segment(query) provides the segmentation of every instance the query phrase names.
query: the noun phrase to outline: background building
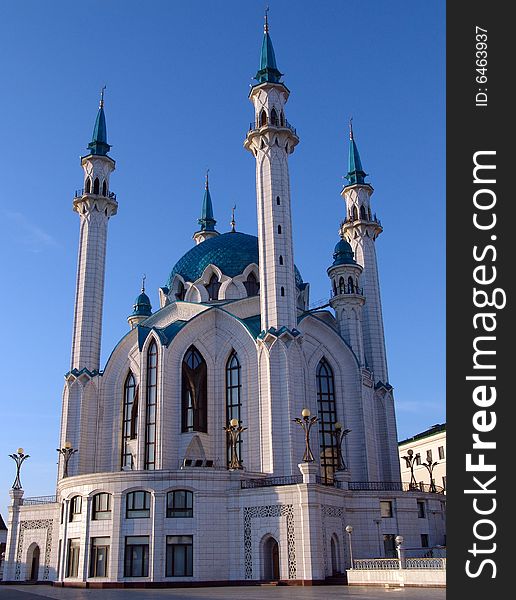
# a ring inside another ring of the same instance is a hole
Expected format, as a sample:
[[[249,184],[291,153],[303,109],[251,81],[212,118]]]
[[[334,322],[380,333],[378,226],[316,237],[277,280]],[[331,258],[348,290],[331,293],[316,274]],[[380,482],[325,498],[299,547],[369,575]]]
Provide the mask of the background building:
[[[436,424],[426,430],[398,443],[402,481],[405,482],[410,482],[411,476],[411,471],[403,457],[406,456],[409,449],[413,451],[415,459],[414,464],[414,473],[417,483],[424,486],[429,484],[429,473],[427,468],[423,464],[429,460],[433,463],[438,462],[433,471],[433,477],[436,485],[441,487],[446,491],[446,424]]]

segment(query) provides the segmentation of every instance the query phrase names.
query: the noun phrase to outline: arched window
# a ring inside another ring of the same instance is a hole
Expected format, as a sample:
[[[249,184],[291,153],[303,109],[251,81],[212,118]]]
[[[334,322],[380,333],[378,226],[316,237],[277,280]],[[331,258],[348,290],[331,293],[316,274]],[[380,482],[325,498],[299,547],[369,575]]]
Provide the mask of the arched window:
[[[85,186],[85,193],[90,193],[91,189],[91,180],[89,177],[86,179]]]
[[[81,519],[82,509],[82,497],[78,495],[73,497],[70,501],[69,510],[69,522],[77,521]]]
[[[348,293],[352,294],[355,293],[355,288],[353,280],[351,276],[349,276],[348,279]]]
[[[167,493],[167,503],[166,518],[189,518],[193,517],[193,492],[186,490],[175,490]]]
[[[217,300],[220,287],[220,283],[216,275],[213,273],[206,288],[207,292],[208,292],[209,300]]]
[[[277,126],[279,125],[279,121],[277,113],[275,109],[276,108],[272,108],[271,113],[271,123],[273,126]]]
[[[277,205],[280,205],[281,203],[280,196],[278,196],[277,195],[276,200]]]
[[[280,114],[280,123],[282,127],[285,126],[285,118],[283,110],[282,110]]]
[[[99,190],[100,186],[99,179],[97,178],[96,177],[94,181],[93,192],[95,194],[99,194]]]
[[[126,519],[139,518],[146,518],[150,517],[150,506],[151,496],[149,492],[141,490],[143,491],[134,491],[127,493],[126,500]]]
[[[102,194],[105,198],[107,195],[107,185],[106,180],[104,180],[102,186]]]
[[[233,350],[226,364],[226,423],[229,424],[232,419],[236,419],[241,423],[241,366],[236,352]],[[240,462],[242,461],[241,440],[239,436],[237,444],[237,457]],[[229,436],[227,436],[227,462],[229,465],[231,458],[231,450]]]
[[[366,211],[365,207],[362,205],[360,208],[360,216],[362,220],[367,220]]]
[[[352,211],[352,217],[353,221],[358,220],[358,214],[357,207],[354,205],[353,204]]]
[[[146,414],[145,437],[145,455],[144,470],[155,470],[155,453],[156,431],[156,415],[157,393],[157,345],[153,340],[148,349],[147,356],[147,375],[146,398]]]
[[[279,265],[283,265],[284,264],[283,257],[281,254],[279,257]]]
[[[267,123],[267,115],[265,111],[266,110],[262,110],[260,114],[260,118],[259,123],[260,121],[260,127],[263,126],[265,126]]]
[[[318,415],[319,419],[320,458],[321,476],[324,483],[329,483],[333,482],[333,476],[338,464],[337,453],[337,449],[335,443],[335,439],[331,432],[334,430],[337,419],[334,385],[334,378],[332,369],[324,357],[318,365],[316,374],[317,384]]]
[[[92,520],[107,520],[111,519],[111,494],[103,492],[97,494],[93,497]]]
[[[138,393],[135,379],[131,371],[125,380],[124,389],[124,398],[123,409],[122,428],[121,469],[131,469],[134,467],[132,454],[129,448],[129,441],[136,438],[136,430],[138,410]]]
[[[341,294],[345,293],[345,287],[344,278],[341,276],[339,279],[339,294]]]
[[[282,297],[285,296],[285,291],[284,287],[281,287],[280,290],[280,294]]]
[[[183,301],[185,297],[186,290],[184,285],[180,280],[177,287],[177,291],[175,295],[177,301],[178,300]]]
[[[182,431],[185,432],[197,431],[202,432],[207,432],[207,368],[206,363],[201,355],[195,347],[191,346],[185,355],[182,365]]]
[[[277,228],[278,234],[281,234],[282,232],[282,226],[280,225],[279,224]]]
[[[252,271],[248,276],[246,281],[243,283],[249,297],[258,295],[259,291],[259,283],[254,273]]]

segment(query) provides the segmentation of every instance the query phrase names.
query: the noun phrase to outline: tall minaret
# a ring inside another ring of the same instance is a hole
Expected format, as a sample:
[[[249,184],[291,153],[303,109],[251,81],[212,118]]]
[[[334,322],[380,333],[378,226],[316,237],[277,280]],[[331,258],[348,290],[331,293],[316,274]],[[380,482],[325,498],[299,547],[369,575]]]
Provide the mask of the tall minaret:
[[[81,158],[81,164],[84,170],[84,188],[76,193],[73,203],[73,210],[80,215],[80,232],[73,335],[72,345],[71,370],[87,368],[90,372],[98,372],[100,365],[100,355],[107,233],[108,218],[116,214],[118,205],[115,194],[110,192],[109,181],[110,174],[115,168],[115,161],[107,155],[111,146],[107,142],[107,134],[104,110],[104,90],[102,90],[100,104],[94,128],[92,141],[87,145],[91,153]]]
[[[347,217],[341,226],[340,235],[351,244],[356,260],[363,268],[361,279],[365,301],[363,308],[363,324],[362,322],[365,361],[367,366],[373,371],[375,382],[381,381],[387,384],[388,378],[382,310],[375,244],[375,240],[383,230],[379,221],[371,211],[370,199],[373,192],[373,187],[365,181],[366,174],[363,169],[354,137],[352,125],[350,120],[350,140],[347,178],[350,183],[344,187],[341,194],[346,202]]]
[[[260,284],[261,327],[265,332],[271,328],[279,329],[283,326],[291,330],[297,326],[296,297],[292,235],[288,157],[293,151],[299,140],[294,128],[285,119],[285,106],[290,92],[280,80],[282,75],[277,67],[266,15],[260,65],[255,78],[258,83],[252,86],[249,97],[255,107],[255,120],[247,134],[244,145],[256,158],[256,175]]]
[[[195,232],[193,236],[194,241],[198,244],[207,239],[218,236],[220,234],[215,230],[216,220],[214,219],[212,202],[209,187],[208,170],[206,173],[205,186],[205,190],[201,212],[201,216],[198,220],[199,225],[201,226],[199,231]]]

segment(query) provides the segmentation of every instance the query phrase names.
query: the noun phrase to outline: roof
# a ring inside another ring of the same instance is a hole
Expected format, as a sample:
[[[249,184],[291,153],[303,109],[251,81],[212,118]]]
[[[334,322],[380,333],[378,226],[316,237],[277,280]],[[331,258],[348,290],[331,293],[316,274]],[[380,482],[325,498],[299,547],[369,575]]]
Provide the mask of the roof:
[[[252,263],[259,265],[258,237],[240,232],[227,232],[216,237],[210,238],[191,248],[174,266],[169,277],[167,287],[171,290],[174,277],[178,274],[186,281],[193,282],[199,279],[208,265],[212,264],[219,268],[224,275],[232,277],[242,274],[246,267]],[[295,268],[296,283],[299,288],[303,282],[300,272]]]
[[[98,111],[93,131],[92,140],[88,145],[92,155],[106,156],[111,147],[107,142],[107,130],[105,116],[103,108],[103,103],[102,100]]]
[[[414,442],[418,440],[432,436],[438,433],[445,432],[446,430],[446,423],[442,424],[436,424],[424,431],[404,440],[398,442],[398,446],[405,444],[409,442]]]
[[[0,515],[0,530],[7,530],[7,528],[1,514]]]
[[[335,266],[345,264],[356,264],[353,251],[349,243],[345,240],[341,239],[335,247],[333,255],[334,261],[332,266]]]

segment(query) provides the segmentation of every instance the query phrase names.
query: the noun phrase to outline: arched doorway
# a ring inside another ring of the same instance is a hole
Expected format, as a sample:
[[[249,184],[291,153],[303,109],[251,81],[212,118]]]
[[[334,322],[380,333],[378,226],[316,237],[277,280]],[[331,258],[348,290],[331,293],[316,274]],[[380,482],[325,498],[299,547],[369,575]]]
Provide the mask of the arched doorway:
[[[340,564],[340,559],[339,544],[337,539],[335,535],[333,535],[330,542],[331,558],[331,566],[332,576],[338,575],[341,571]]]
[[[37,581],[39,572],[40,560],[40,547],[36,544],[30,544],[27,554],[27,561],[26,565],[27,581]]]
[[[267,581],[280,580],[279,553],[279,545],[275,538],[268,536],[264,541],[262,546],[263,566],[263,579]]]

